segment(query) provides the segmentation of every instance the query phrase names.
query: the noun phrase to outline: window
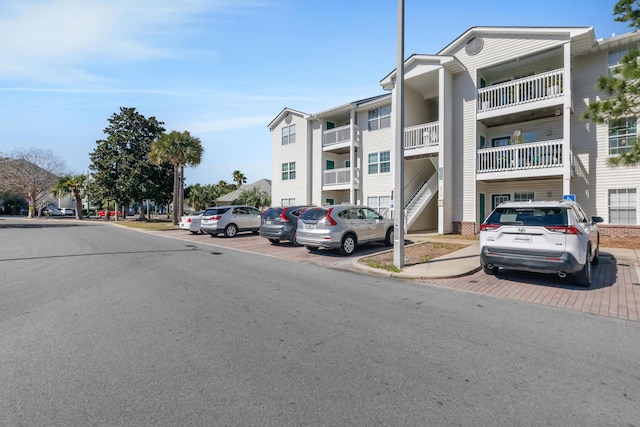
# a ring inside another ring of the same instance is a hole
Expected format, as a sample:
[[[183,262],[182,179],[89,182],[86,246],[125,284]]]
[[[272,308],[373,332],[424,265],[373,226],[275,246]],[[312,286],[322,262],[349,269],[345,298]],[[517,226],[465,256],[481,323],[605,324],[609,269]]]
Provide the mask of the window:
[[[515,194],[514,192],[514,201],[519,202],[525,202],[531,200],[531,201],[535,200],[535,193],[533,192],[519,192],[521,193],[516,192]]]
[[[295,143],[295,124],[291,124],[293,125],[283,127],[282,130],[282,145],[285,145]]]
[[[332,160],[326,160],[326,170],[331,170],[335,169],[335,162]]]
[[[609,192],[609,223],[614,224],[618,224],[637,225],[637,194],[636,189],[611,189]]]
[[[609,123],[609,155],[616,155],[629,150],[633,140],[635,140],[637,133],[637,123],[635,117],[622,118],[624,119],[612,120]]]
[[[367,198],[367,206],[379,212],[382,212],[389,208],[391,198],[388,196],[373,196]]]
[[[624,56],[629,53],[629,49],[622,50],[616,51],[609,53],[608,58],[609,75],[617,77],[621,77],[619,73],[615,73],[616,69],[622,62]]]
[[[380,129],[390,127],[391,121],[391,106],[385,106],[368,111],[368,130],[371,131]]]
[[[287,163],[283,163],[282,166],[282,180],[294,180],[296,177],[295,167],[295,162],[291,162]]]
[[[286,206],[291,206],[296,204],[295,198],[282,198],[281,201],[281,206],[285,207]]]
[[[370,153],[368,156],[368,170],[369,174],[386,173],[390,172],[390,151],[385,151],[377,153]]]

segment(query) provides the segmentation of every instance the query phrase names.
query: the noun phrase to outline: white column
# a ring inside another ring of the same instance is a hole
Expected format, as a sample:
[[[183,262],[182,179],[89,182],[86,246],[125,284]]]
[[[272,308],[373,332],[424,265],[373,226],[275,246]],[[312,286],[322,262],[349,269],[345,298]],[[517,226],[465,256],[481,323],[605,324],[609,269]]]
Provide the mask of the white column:
[[[398,0],[398,17],[397,64],[394,87],[392,95],[392,110],[394,113],[395,119],[393,152],[394,156],[394,203],[395,207],[394,216],[394,248],[393,253],[394,265],[399,268],[404,267],[404,237],[405,233],[404,196],[404,106],[404,0]]]
[[[571,188],[570,184],[571,176],[571,128],[571,106],[572,94],[571,87],[572,83],[571,72],[571,48],[570,43],[564,43],[564,65],[563,88],[564,92],[563,101],[563,151],[563,194],[571,194]]]
[[[355,195],[355,181],[356,177],[355,172],[356,163],[355,158],[355,139],[357,134],[355,130],[355,111],[351,109],[350,114],[350,172],[350,204],[356,204]]]

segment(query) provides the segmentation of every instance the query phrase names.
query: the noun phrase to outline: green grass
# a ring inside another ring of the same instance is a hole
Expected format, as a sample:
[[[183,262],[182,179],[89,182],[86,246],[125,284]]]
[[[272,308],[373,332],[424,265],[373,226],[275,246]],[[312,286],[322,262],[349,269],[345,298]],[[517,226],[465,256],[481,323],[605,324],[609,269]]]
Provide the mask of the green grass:
[[[369,259],[364,259],[360,260],[360,262],[372,268],[383,269],[387,271],[392,272],[398,273],[402,271],[402,270],[398,268],[395,264],[381,262],[374,259],[368,258]]]
[[[142,221],[134,220],[121,220],[117,222],[117,224],[131,228],[156,231],[175,230],[179,228],[177,225],[173,225],[170,219],[153,219],[151,220]]]

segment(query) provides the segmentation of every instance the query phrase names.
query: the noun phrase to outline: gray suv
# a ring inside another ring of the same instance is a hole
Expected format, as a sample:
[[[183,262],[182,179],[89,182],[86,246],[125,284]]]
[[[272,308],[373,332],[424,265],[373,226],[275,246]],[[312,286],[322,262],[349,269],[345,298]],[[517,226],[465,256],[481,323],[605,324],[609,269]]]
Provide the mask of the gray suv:
[[[200,229],[202,233],[210,234],[212,237],[222,233],[227,237],[234,237],[238,232],[249,231],[257,233],[261,224],[261,212],[254,207],[250,206],[231,205],[207,208],[201,216]]]
[[[572,201],[557,201],[506,202],[499,205],[480,226],[480,263],[485,273],[495,275],[500,268],[557,274],[561,277],[572,274],[577,285],[590,287],[592,278],[591,266],[597,264],[599,259],[599,231],[596,224],[604,220],[599,216],[588,217],[580,206]]]
[[[357,245],[365,243],[379,241],[388,246],[393,245],[393,221],[386,219],[377,212],[369,207],[350,205],[337,205],[333,206],[308,208],[299,216],[297,231],[297,243],[305,246],[310,252],[319,248],[338,249],[341,255],[352,255]]]

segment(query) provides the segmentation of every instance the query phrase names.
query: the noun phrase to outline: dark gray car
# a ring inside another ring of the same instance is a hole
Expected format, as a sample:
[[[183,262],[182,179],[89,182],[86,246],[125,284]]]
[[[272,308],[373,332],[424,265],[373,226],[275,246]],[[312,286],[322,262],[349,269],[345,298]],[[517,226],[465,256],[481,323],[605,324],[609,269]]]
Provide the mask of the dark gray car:
[[[296,241],[296,234],[298,218],[302,212],[310,206],[287,206],[285,207],[273,207],[266,210],[262,216],[262,223],[259,230],[260,236],[267,238],[271,243],[276,244],[283,240],[287,240],[292,245],[299,246]]]

